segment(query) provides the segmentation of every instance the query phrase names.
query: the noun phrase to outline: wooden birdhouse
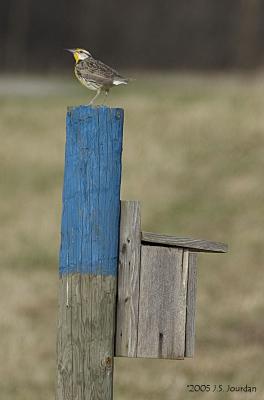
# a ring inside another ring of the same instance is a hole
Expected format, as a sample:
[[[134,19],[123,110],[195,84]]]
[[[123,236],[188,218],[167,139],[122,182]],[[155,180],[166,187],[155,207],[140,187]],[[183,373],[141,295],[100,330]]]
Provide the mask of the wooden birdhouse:
[[[221,243],[209,241],[176,237],[146,232],[141,232],[140,215],[140,206],[138,201],[126,201],[121,204],[120,244],[119,255],[117,317],[115,356],[175,359],[181,359],[194,356],[195,332],[195,320],[197,273],[197,253],[204,252],[223,253],[227,251],[227,246]]]

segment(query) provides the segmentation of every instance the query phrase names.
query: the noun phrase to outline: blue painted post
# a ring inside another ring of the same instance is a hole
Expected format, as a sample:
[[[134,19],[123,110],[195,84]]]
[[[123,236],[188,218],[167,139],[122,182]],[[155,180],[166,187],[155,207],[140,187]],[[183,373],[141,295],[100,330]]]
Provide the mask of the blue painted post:
[[[80,106],[67,110],[67,128],[61,236],[59,295],[58,339],[57,343],[58,363],[58,379],[57,400],[112,399],[115,307],[116,301],[116,286],[119,234],[121,165],[122,142],[124,113],[122,109],[103,107]]]

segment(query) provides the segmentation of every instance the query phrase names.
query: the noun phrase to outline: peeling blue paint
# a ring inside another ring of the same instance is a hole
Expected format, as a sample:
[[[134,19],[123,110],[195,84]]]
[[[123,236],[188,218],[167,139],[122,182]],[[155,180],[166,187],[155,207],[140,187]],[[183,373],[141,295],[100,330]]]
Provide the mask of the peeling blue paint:
[[[60,274],[75,273],[84,273],[108,275],[116,275],[117,269],[119,230],[120,206],[121,160],[124,111],[118,108],[79,106],[68,110],[66,121],[66,142],[62,221],[61,229]]]

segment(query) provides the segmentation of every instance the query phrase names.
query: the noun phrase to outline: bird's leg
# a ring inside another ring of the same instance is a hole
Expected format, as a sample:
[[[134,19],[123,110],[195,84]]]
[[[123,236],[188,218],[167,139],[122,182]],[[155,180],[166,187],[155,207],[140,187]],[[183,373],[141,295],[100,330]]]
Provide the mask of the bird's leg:
[[[100,95],[101,91],[101,89],[99,89],[98,88],[97,93],[92,99],[89,103],[88,105],[92,105],[95,99]]]
[[[104,99],[103,104],[105,104],[109,93],[109,89],[105,89],[105,95]]]

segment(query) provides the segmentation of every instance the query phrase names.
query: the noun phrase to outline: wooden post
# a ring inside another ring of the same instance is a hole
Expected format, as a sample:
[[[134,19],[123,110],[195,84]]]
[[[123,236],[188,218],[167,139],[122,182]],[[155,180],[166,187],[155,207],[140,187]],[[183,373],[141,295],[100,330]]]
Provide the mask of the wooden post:
[[[119,232],[121,163],[123,123],[123,110],[100,107],[79,106],[68,110],[67,117],[67,130],[61,238],[59,296],[58,338],[57,343],[58,373],[57,400],[111,400],[113,391],[113,367],[116,290]]]

